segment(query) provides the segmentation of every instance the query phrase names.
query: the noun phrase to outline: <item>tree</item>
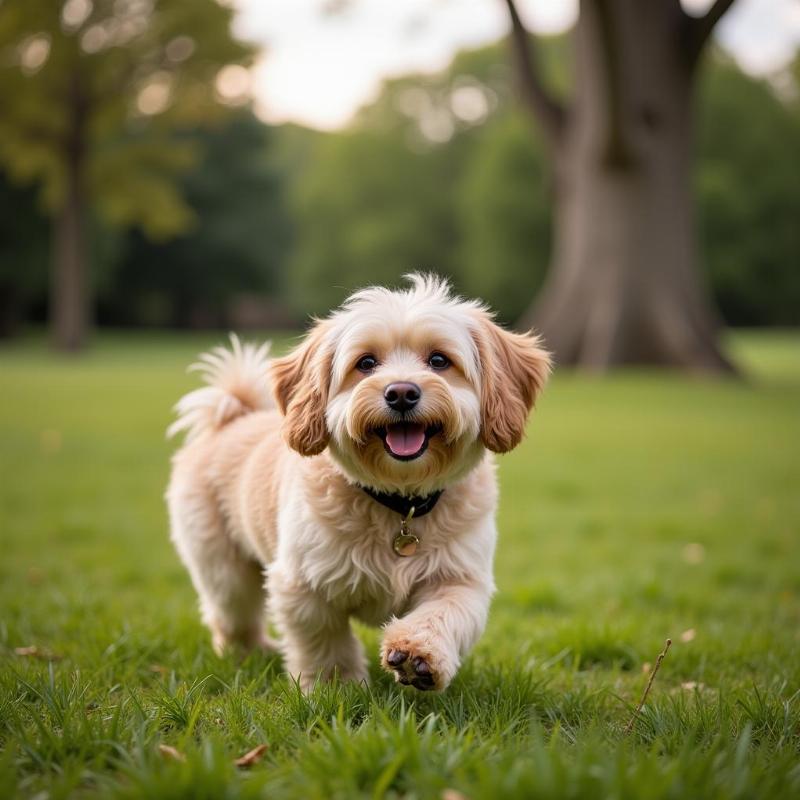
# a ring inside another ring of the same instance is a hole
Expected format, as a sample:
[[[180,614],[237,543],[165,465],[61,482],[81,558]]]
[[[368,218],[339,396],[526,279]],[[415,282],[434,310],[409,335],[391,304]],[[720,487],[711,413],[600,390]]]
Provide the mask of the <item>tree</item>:
[[[195,213],[198,224],[166,242],[152,242],[137,231],[130,232],[113,281],[99,298],[101,318],[124,324],[192,325],[202,318],[219,326],[227,324],[228,305],[233,295],[244,292],[278,294],[282,289],[282,275],[288,254],[290,229],[284,194],[284,178],[271,159],[277,132],[260,123],[251,113],[240,112],[222,124],[185,134],[187,143],[200,143],[204,157],[180,180],[179,189]]]
[[[784,96],[776,94],[767,82],[745,75],[728,59],[716,55],[711,69],[707,69],[698,88],[701,113],[698,120],[698,167],[696,175],[700,236],[703,258],[713,291],[726,322],[735,325],[800,325],[800,124],[800,117],[790,103],[797,99],[800,85],[788,86]]]
[[[0,174],[0,338],[14,335],[25,318],[30,305],[34,303],[46,280],[46,250],[47,222],[37,207],[34,191],[29,187],[18,187],[11,184]]]
[[[461,237],[460,278],[466,292],[480,297],[496,309],[503,321],[514,322],[524,312],[530,299],[530,292],[540,288],[547,266],[551,220],[549,199],[544,175],[545,165],[541,146],[536,141],[532,147],[527,121],[517,112],[498,115],[483,127],[477,140],[464,160],[464,174],[456,198]]]
[[[357,130],[325,137],[313,157],[313,165],[294,181],[293,212],[300,226],[290,276],[290,298],[299,313],[321,313],[342,301],[352,288],[375,283],[396,283],[411,269],[434,269],[451,276],[456,237],[450,192],[450,162],[445,151],[413,152],[407,147],[400,131]]]
[[[65,0],[27,0],[0,4],[0,37],[4,56],[0,70],[0,158],[14,179],[37,183],[52,220],[50,316],[55,344],[61,349],[76,350],[84,346],[90,316],[88,290],[86,231],[89,212],[117,226],[140,225],[149,236],[163,238],[185,229],[193,219],[176,188],[175,177],[194,162],[198,154],[174,135],[176,130],[208,121],[223,112],[214,89],[219,77],[223,93],[234,95],[253,51],[230,36],[231,10],[212,0]]]
[[[560,363],[578,364],[598,371],[623,363],[655,363],[702,371],[729,371],[733,368],[719,348],[716,317],[698,269],[692,186],[693,113],[692,93],[700,57],[714,27],[734,0],[716,0],[704,17],[688,17],[677,0],[582,0],[574,33],[574,92],[568,105],[556,99],[542,81],[535,57],[535,42],[521,21],[513,0],[505,0],[511,19],[511,42],[522,98],[545,137],[551,162],[554,209],[553,254],[546,282],[525,320],[541,330]]]
[[[297,312],[323,312],[353,288],[371,281],[394,282],[410,268],[429,268],[448,273],[461,293],[486,299],[506,323],[518,319],[542,284],[550,257],[553,206],[544,136],[526,117],[511,91],[513,78],[504,41],[473,51],[460,52],[443,72],[409,75],[387,81],[376,99],[360,111],[347,134],[312,134],[304,130],[281,130],[287,141],[279,160],[289,165],[297,236],[290,278]],[[800,307],[800,226],[800,171],[797,96],[782,74],[779,93],[766,81],[747,76],[723,53],[714,48],[695,88],[697,95],[697,156],[692,167],[703,269],[699,280],[708,280],[725,319],[730,324],[795,324]],[[554,93],[563,98],[569,90],[569,35],[537,38],[537,66]]]

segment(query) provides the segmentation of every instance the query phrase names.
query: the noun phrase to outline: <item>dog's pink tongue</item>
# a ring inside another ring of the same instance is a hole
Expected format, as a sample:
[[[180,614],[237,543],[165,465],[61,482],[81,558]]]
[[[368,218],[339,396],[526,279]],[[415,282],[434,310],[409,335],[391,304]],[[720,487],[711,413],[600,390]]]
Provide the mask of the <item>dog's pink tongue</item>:
[[[425,430],[423,425],[415,423],[396,423],[388,426],[386,436],[386,442],[389,448],[395,455],[402,456],[410,456],[416,454],[423,446],[425,439]]]

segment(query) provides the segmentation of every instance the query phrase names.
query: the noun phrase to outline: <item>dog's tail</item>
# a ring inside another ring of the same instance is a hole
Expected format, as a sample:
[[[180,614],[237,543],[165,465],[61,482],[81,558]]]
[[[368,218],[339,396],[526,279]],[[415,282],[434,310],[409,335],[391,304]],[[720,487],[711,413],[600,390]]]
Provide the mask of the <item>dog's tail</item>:
[[[169,437],[185,431],[189,440],[204,432],[218,430],[236,418],[257,410],[274,408],[275,404],[270,391],[268,375],[270,342],[258,346],[248,343],[242,344],[235,334],[230,334],[230,348],[220,346],[200,356],[198,362],[190,366],[189,370],[200,372],[206,385],[183,396],[174,408],[178,419],[166,430]]]

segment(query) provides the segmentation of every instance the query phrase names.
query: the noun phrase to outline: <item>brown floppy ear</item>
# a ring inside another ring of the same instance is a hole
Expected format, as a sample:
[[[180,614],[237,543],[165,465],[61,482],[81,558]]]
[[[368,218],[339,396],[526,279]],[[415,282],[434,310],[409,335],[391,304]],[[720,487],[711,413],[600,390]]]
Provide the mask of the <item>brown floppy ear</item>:
[[[317,322],[302,343],[286,356],[272,361],[270,371],[271,382],[278,407],[284,416],[283,433],[287,444],[302,455],[309,456],[322,452],[328,444],[329,438],[325,415],[327,403],[332,359],[332,353],[325,343],[328,326],[325,322]]]
[[[519,334],[505,330],[493,322],[488,314],[481,314],[479,326],[475,336],[481,363],[482,376],[481,397],[481,440],[487,449],[499,453],[508,452],[518,445],[524,436],[527,417],[547,379],[551,368],[550,355],[540,347],[540,339],[531,333]]]

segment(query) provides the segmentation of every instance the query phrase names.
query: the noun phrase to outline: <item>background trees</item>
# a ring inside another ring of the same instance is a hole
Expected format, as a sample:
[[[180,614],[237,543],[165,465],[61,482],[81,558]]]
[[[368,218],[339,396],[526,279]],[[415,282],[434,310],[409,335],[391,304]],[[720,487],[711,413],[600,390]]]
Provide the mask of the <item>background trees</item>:
[[[64,4],[43,0],[0,4],[0,37],[5,57],[0,73],[0,160],[13,178],[37,184],[53,226],[50,308],[55,343],[62,349],[79,349],[84,343],[89,319],[87,230],[90,213],[115,226],[139,225],[150,236],[159,239],[185,229],[194,217],[176,190],[175,176],[193,164],[197,156],[188,143],[174,138],[174,130],[213,119],[222,111],[214,88],[223,68],[248,62],[252,50],[230,37],[231,10],[211,0],[68,0]],[[235,96],[237,72],[228,72],[228,88]]]
[[[736,325],[796,325],[800,323],[800,205],[800,192],[796,188],[800,179],[800,116],[797,112],[800,82],[786,83],[784,100],[762,83],[746,76],[730,61],[718,56],[699,86],[698,166],[695,172],[702,257],[713,292],[727,322]]]
[[[34,191],[28,187],[21,188],[10,183],[5,176],[0,175],[0,338],[15,334],[38,298],[42,296],[46,282],[47,234],[47,222],[37,207]]]
[[[550,249],[552,218],[545,158],[541,143],[532,139],[529,127],[518,114],[503,114],[485,126],[476,140],[466,163],[456,203],[461,242],[459,264],[472,293],[484,298],[494,307],[500,309],[508,321],[517,321],[530,304],[530,298],[540,290],[546,273]]]
[[[506,0],[512,25],[511,41],[522,99],[535,118],[546,142],[553,183],[554,230],[552,260],[545,285],[526,319],[537,324],[559,361],[600,369],[622,363],[659,363],[712,372],[731,368],[717,341],[717,320],[697,269],[694,203],[691,181],[694,129],[693,88],[700,58],[714,26],[733,0],[717,0],[702,18],[689,17],[676,0],[585,0],[573,32],[574,86],[566,103],[555,98],[538,72],[532,40],[519,17],[513,0]]]
[[[200,161],[177,182],[176,188],[192,212],[195,223],[167,241],[154,240],[139,230],[129,231],[116,254],[112,280],[105,283],[98,297],[101,318],[119,324],[220,327],[236,323],[228,317],[228,306],[236,297],[249,292],[273,296],[285,294],[285,268],[291,232],[281,167],[268,157],[274,143],[275,134],[249,113],[241,111],[223,124],[184,133],[180,141],[202,153]]]
[[[289,272],[290,299],[299,314],[322,313],[343,297],[349,287],[378,282],[394,282],[413,265],[453,276],[457,258],[451,186],[451,151],[415,152],[406,146],[401,130],[362,130],[326,137],[319,142],[311,161],[293,180],[293,208],[297,225],[296,247]]]
[[[372,280],[395,280],[410,267],[446,270],[462,291],[487,297],[508,324],[516,321],[541,286],[550,256],[551,191],[545,144],[528,123],[509,91],[512,77],[504,48],[499,45],[461,56],[443,73],[389,82],[374,105],[364,110],[350,133],[321,135],[308,151],[304,166],[289,176],[297,240],[290,282],[305,288],[310,310],[321,311],[339,301],[350,287]],[[691,172],[698,212],[698,236],[702,255],[696,264],[727,324],[797,324],[800,320],[800,237],[796,223],[800,193],[800,132],[794,100],[799,84],[787,82],[781,95],[768,82],[747,76],[725,55],[712,51],[697,87],[697,156]],[[547,83],[561,93],[566,85],[567,40],[560,38],[539,41],[540,63]],[[368,250],[361,250],[362,227],[377,216]],[[397,228],[403,213],[414,215],[401,236]]]
[[[508,323],[515,323],[541,287],[551,257],[552,191],[545,141],[512,96],[513,75],[505,42],[460,55],[442,73],[392,80],[345,132],[321,133],[294,126],[267,127],[243,108],[235,114],[217,103],[209,83],[206,106],[142,115],[131,98],[120,127],[99,138],[90,162],[107,166],[90,169],[89,218],[84,228],[92,268],[87,270],[102,325],[240,325],[234,306],[241,292],[257,293],[291,313],[299,326],[309,313],[323,313],[354,287],[371,281],[396,282],[409,269],[432,269],[450,275],[460,291],[485,297]],[[797,64],[773,82],[747,77],[723,54],[712,51],[697,84],[696,125],[697,157],[692,171],[701,255],[698,264],[726,323],[738,325],[800,324],[800,101]],[[17,155],[0,172],[0,334],[14,330],[13,320],[44,319],[48,281],[48,222],[40,207],[61,168],[44,157],[50,151],[16,139]],[[542,79],[559,98],[568,91],[569,38],[539,39],[537,53]],[[0,146],[7,155],[11,146],[5,118],[0,116]],[[19,49],[12,50],[19,73]]]

